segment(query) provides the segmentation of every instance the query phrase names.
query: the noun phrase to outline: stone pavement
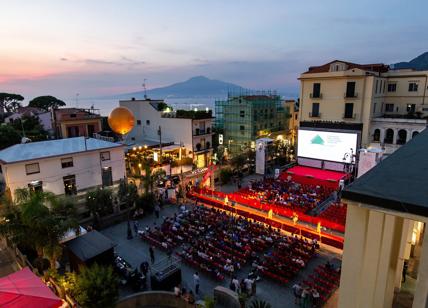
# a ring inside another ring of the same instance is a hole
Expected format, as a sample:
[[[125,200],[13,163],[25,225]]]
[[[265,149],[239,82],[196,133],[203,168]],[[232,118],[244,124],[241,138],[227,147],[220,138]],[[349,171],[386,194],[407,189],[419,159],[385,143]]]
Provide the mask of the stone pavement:
[[[327,259],[336,258],[341,258],[340,255],[328,250],[322,250],[317,258],[312,259],[303,271],[299,272],[295,279],[291,281],[285,286],[263,278],[257,285],[257,294],[253,297],[269,302],[273,308],[294,307],[294,299],[291,287],[296,281],[300,281],[312,273],[313,269],[321,263],[325,263]],[[127,222],[123,222],[100,231],[106,236],[113,240],[117,244],[116,249],[117,253],[126,260],[134,267],[138,267],[142,261],[149,261],[149,245],[139,238],[134,235],[133,239],[127,241]],[[228,288],[230,282],[228,278],[219,283],[200,272],[200,293],[196,299],[203,299],[205,295],[213,297],[213,290],[218,284]],[[161,210],[161,218],[156,219],[154,215],[149,215],[139,220],[140,228],[147,226],[153,226],[154,222],[161,224],[163,220],[162,216],[172,216],[179,209],[173,205],[168,205]],[[193,275],[196,269],[185,264],[181,264],[182,276],[182,286],[189,290],[193,288]],[[155,247],[155,263],[159,260],[167,258],[165,253]],[[237,274],[239,279],[247,276],[250,270],[249,265],[240,270]],[[129,295],[129,292],[123,292],[122,296]]]

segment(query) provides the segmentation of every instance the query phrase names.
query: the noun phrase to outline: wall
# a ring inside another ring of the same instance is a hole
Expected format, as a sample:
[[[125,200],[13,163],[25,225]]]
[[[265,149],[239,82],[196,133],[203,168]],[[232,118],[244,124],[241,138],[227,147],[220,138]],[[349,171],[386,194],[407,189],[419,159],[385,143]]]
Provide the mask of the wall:
[[[26,188],[31,181],[43,181],[43,190],[52,192],[58,195],[64,194],[64,190],[63,177],[69,175],[76,175],[76,180],[77,190],[84,190],[102,184],[101,171],[101,167],[112,167],[112,172],[113,182],[117,181],[124,177],[125,173],[124,152],[121,146],[116,148],[93,151],[42,159],[23,162],[14,164],[2,165],[7,184],[12,193],[18,188]],[[39,162],[40,172],[41,173],[26,175],[25,164]],[[73,157],[73,167],[63,169],[61,165],[61,158]],[[111,160],[100,162],[100,152],[109,151]]]
[[[179,297],[176,297],[173,292],[159,291],[148,291],[134,294],[119,300],[116,305],[117,308],[142,308],[146,307],[149,308],[153,307],[166,308],[194,308],[195,305],[189,304]]]

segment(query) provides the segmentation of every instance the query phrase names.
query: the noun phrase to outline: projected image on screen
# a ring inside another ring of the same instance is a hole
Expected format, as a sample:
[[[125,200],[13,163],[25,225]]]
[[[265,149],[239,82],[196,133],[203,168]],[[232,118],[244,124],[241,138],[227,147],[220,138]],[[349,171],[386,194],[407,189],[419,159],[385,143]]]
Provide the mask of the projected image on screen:
[[[350,153],[352,148],[352,153],[356,154],[357,138],[357,134],[349,133],[342,133],[322,131],[302,130],[298,130],[298,146],[297,153],[299,157],[303,157],[339,162],[345,162],[350,163],[352,159],[350,155],[346,155],[346,159],[344,161],[345,153]]]

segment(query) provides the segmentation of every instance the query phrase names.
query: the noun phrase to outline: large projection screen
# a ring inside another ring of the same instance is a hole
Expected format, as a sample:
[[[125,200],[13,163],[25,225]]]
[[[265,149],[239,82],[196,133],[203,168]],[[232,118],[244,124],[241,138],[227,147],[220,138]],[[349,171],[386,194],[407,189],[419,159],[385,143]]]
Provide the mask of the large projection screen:
[[[299,157],[303,157],[329,161],[352,163],[352,154],[356,154],[357,140],[358,136],[357,133],[344,133],[324,131],[306,130],[300,129],[298,132],[298,146],[297,153]],[[348,156],[344,154],[348,152]],[[344,160],[345,156],[347,160]]]

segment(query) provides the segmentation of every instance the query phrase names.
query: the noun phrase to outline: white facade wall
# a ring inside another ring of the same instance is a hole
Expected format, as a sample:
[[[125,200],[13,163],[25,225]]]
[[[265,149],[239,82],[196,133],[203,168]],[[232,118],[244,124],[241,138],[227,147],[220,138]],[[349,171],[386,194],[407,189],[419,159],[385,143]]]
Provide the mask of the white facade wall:
[[[127,141],[134,141],[139,145],[144,145],[144,141],[150,141],[159,142],[158,130],[160,125],[162,132],[162,142],[172,142],[179,145],[181,141],[188,152],[191,151],[196,151],[196,144],[201,142],[202,137],[212,146],[212,119],[194,119],[167,117],[162,117],[162,112],[157,111],[150,103],[149,101],[139,100],[130,100],[128,101],[120,101],[120,106],[126,107],[133,112],[136,123],[133,129],[127,136]],[[211,133],[203,135],[196,136],[196,130],[197,128],[201,129],[202,127],[209,128]]]
[[[115,148],[97,150],[39,159],[2,165],[3,173],[7,187],[9,187],[12,195],[17,188],[27,188],[29,183],[33,181],[42,181],[43,191],[48,191],[60,196],[65,193],[63,180],[63,176],[76,175],[76,181],[77,191],[83,190],[102,185],[101,168],[106,167],[111,167],[113,183],[125,177],[125,164],[123,147],[117,147]],[[40,173],[27,175],[25,165],[33,163],[39,163]],[[66,168],[62,168],[61,162],[61,158],[66,158],[73,157],[73,167]],[[110,161],[100,161],[100,152],[110,151]]]

